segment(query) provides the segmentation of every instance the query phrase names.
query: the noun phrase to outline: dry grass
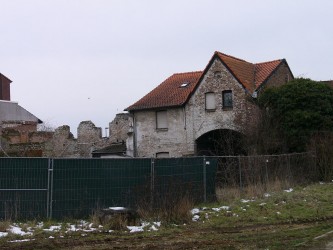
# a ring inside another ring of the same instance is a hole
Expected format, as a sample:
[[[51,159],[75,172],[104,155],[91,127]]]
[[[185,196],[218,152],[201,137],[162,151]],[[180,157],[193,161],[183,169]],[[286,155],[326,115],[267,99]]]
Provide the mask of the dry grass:
[[[2,221],[1,219],[0,224],[0,232],[6,232],[9,228],[11,224],[12,223],[8,220],[6,220]]]
[[[108,214],[104,212],[101,210],[95,210],[91,216],[90,215],[90,220],[93,224],[94,227],[97,227],[98,225],[102,225],[104,229],[104,230],[108,231],[109,230],[126,230],[128,225],[136,225],[136,213],[132,211],[131,211],[124,213],[116,213]]]
[[[259,184],[261,183],[246,186],[244,187],[235,186],[222,188],[222,187],[217,188],[216,192],[217,200],[219,201],[228,202],[245,197],[251,197],[256,198],[261,197],[266,193],[277,192],[292,187],[293,185],[287,181],[282,181],[278,179],[274,180],[276,181],[272,181],[267,184]]]
[[[141,203],[138,209],[138,213],[140,217],[146,220],[160,220],[164,222],[171,223],[186,223],[190,221],[192,217],[190,211],[194,206],[194,202],[187,196],[183,196],[181,197],[165,198],[158,202],[160,207],[153,209],[149,203]]]

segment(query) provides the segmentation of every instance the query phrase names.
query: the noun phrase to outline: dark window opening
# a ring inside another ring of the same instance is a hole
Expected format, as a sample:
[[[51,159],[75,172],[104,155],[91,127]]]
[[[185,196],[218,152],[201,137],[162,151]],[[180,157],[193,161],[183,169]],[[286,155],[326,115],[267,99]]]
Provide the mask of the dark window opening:
[[[223,102],[223,108],[232,108],[233,106],[233,101],[232,92],[231,90],[227,90],[222,92]]]

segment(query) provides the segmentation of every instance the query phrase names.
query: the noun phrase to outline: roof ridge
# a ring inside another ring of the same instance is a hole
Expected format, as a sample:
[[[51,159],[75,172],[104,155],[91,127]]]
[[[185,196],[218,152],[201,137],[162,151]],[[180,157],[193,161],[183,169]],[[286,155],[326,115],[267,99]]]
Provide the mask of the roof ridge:
[[[270,63],[280,61],[280,62],[286,59],[277,59],[275,60],[268,61],[257,63],[255,63],[255,65],[267,63]]]
[[[200,73],[204,72],[201,70],[197,70],[199,71],[193,71],[185,72],[181,72],[173,73],[173,75],[187,74],[196,73]]]
[[[249,62],[248,62],[243,59],[238,58],[224,53],[217,51],[215,51],[215,55],[216,53],[219,54],[220,54],[228,57],[236,60],[248,63],[251,63]]]

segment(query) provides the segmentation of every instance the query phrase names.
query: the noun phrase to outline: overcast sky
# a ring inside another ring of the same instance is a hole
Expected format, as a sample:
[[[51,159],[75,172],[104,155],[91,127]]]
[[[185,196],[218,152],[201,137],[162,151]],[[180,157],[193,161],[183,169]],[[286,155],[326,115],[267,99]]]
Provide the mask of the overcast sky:
[[[65,124],[71,126],[71,130],[75,135],[79,121],[90,120],[104,130],[116,115],[146,94],[173,73],[203,70],[214,52],[218,51],[241,58],[253,63],[285,58],[295,76],[307,77],[316,80],[333,80],[333,1],[329,0],[186,0],[8,0],[0,0],[0,72],[12,80],[11,89],[11,98],[46,123],[55,127]]]

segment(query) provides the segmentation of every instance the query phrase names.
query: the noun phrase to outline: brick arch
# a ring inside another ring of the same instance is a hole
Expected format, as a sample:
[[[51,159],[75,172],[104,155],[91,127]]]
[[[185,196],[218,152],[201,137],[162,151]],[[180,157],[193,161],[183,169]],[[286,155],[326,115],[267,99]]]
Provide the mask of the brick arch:
[[[235,130],[227,129],[216,129],[207,132],[196,139],[196,155],[220,155],[218,156],[227,155],[246,155],[246,151],[244,145],[244,139],[245,135]]]

